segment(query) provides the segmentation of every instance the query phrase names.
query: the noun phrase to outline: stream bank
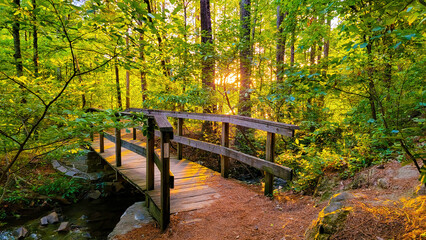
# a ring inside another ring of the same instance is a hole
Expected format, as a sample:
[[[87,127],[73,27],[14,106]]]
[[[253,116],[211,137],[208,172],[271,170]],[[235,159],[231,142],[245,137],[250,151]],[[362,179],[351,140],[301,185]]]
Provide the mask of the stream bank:
[[[70,204],[65,204],[58,202],[46,201],[46,206],[42,207],[38,206],[33,208],[30,214],[14,219],[7,219],[6,225],[0,228],[0,240],[7,239],[19,239],[19,233],[27,239],[95,239],[104,240],[111,233],[123,214],[130,205],[144,200],[144,195],[132,186],[115,174],[107,165],[103,165],[97,155],[90,152],[86,155],[63,161],[52,161],[53,167],[65,175],[75,178],[83,178],[85,182],[89,185],[90,190],[81,193],[82,198],[78,202]],[[43,221],[43,217],[52,214],[57,215],[57,222],[52,223],[42,226]],[[61,225],[66,226],[64,230],[61,230]]]

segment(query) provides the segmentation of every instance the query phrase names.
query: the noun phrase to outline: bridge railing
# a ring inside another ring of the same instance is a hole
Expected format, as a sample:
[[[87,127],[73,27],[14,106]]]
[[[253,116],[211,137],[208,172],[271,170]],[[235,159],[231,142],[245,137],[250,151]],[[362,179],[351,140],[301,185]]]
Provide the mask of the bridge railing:
[[[159,223],[162,230],[166,229],[170,221],[170,188],[174,188],[174,178],[173,174],[170,170],[170,140],[173,139],[173,128],[166,116],[158,115],[148,115],[147,138],[146,148],[140,146],[121,139],[121,128],[115,128],[115,136],[102,131],[99,133],[100,149],[100,153],[104,153],[104,137],[115,143],[115,151],[116,167],[121,167],[121,148],[124,147],[141,155],[146,157],[146,191],[154,190],[154,181],[155,177],[154,165],[156,165],[161,175],[160,178],[160,206],[157,206],[155,202],[147,195],[146,203],[149,210],[154,217]],[[159,136],[161,139],[160,147],[161,151],[159,157],[155,151],[155,126],[157,126],[159,130]],[[120,116],[131,116],[134,114],[127,112],[121,112],[116,115],[118,121],[120,121]],[[87,112],[99,112],[104,111],[101,109],[89,108]],[[136,140],[136,128],[133,128],[133,139]]]
[[[273,177],[276,176],[286,180],[292,180],[292,169],[275,163],[274,161],[275,143],[275,135],[280,134],[289,137],[293,137],[295,130],[299,129],[299,126],[265,120],[251,118],[243,116],[215,114],[176,112],[172,111],[156,110],[151,110],[136,108],[130,108],[123,111],[128,113],[135,112],[143,112],[144,114],[177,118],[177,126],[176,135],[173,140],[177,145],[177,151],[178,159],[182,159],[182,145],[185,145],[221,155],[221,176],[227,178],[229,174],[229,160],[231,158],[251,166],[265,172],[265,186],[264,191],[265,195],[271,195],[273,192]],[[262,130],[267,132],[266,149],[266,160],[240,152],[229,147],[229,132],[230,124],[255,129]],[[221,145],[217,145],[210,143],[189,138],[182,136],[184,119],[202,120],[222,123]],[[156,136],[160,136],[160,132],[156,132]]]
[[[183,155],[182,146],[185,145],[221,155],[221,176],[227,178],[229,174],[229,160],[231,158],[256,168],[265,172],[265,186],[264,191],[265,195],[271,195],[273,192],[273,179],[275,175],[285,180],[292,180],[292,169],[275,163],[274,161],[275,143],[275,135],[279,134],[290,137],[294,137],[294,131],[300,128],[295,125],[287,124],[241,116],[235,116],[214,114],[192,113],[179,112],[156,110],[150,110],[135,108],[131,108],[117,114],[117,116],[132,116],[138,112],[142,112],[148,117],[147,136],[147,143],[146,148],[128,142],[121,139],[121,129],[115,129],[115,137],[103,132],[100,133],[100,152],[104,152],[104,137],[115,143],[116,163],[117,167],[121,166],[121,147],[124,147],[146,157],[146,187],[148,191],[154,189],[154,163],[161,172],[160,208],[148,197],[147,202],[148,208],[163,230],[167,227],[170,221],[170,188],[173,188],[173,175],[170,171],[170,141],[176,142],[178,159],[182,159]],[[229,147],[229,142],[230,124],[255,129],[262,130],[267,132],[266,148],[266,155],[265,159],[258,158],[238,151]],[[189,138],[183,136],[183,129],[184,119],[190,119],[216,122],[220,122],[222,126],[221,145],[214,144]],[[155,152],[154,141],[154,136],[161,137],[161,153],[159,157]],[[173,128],[167,117],[177,118],[177,123],[176,136],[173,135]],[[133,128],[133,139],[136,139],[136,131],[139,127]],[[103,111],[103,110],[91,108],[87,111]],[[159,130],[155,130],[155,125],[157,125]]]

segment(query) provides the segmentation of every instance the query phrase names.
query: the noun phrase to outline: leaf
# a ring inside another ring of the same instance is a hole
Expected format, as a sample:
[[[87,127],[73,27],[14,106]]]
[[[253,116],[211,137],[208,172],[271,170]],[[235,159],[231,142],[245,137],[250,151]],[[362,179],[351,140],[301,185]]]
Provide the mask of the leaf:
[[[373,32],[383,30],[384,28],[380,26],[378,26],[372,29]]]
[[[410,12],[411,11],[413,7],[409,7],[406,12]]]
[[[392,45],[392,48],[396,49],[400,46],[398,45],[401,45],[402,42],[400,42],[396,43],[393,47]]]
[[[147,14],[150,18],[155,19],[155,16],[153,14],[149,13]]]
[[[360,46],[361,49],[366,47],[368,44],[366,41],[364,44],[363,42]]]
[[[416,36],[416,34],[414,33],[413,34],[405,35],[404,38],[408,39],[406,40],[411,40],[412,38]]]

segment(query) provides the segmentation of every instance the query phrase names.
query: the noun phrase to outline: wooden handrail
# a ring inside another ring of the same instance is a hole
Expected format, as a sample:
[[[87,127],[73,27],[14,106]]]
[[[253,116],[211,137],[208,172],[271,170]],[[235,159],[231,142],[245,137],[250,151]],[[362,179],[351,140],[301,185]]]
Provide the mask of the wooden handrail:
[[[257,119],[243,116],[235,115],[212,114],[200,113],[193,113],[179,112],[159,110],[155,110],[135,108],[129,108],[121,113],[142,112],[148,115],[153,115],[157,116],[159,115],[178,118],[199,120],[203,120],[207,121],[229,123],[250,128],[262,130],[269,132],[283,135],[291,137],[295,136],[293,131],[299,129],[299,126],[266,120]]]

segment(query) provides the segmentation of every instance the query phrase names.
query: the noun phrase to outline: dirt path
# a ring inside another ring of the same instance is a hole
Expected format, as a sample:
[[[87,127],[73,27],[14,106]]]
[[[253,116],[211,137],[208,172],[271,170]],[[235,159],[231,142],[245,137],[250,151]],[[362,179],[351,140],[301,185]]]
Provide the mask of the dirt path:
[[[322,206],[316,206],[311,197],[289,194],[281,195],[275,200],[271,200],[263,195],[260,188],[243,184],[231,179],[229,180],[224,179],[219,176],[214,176],[206,182],[214,182],[209,185],[218,191],[223,196],[207,208],[188,212],[179,213],[171,216],[171,223],[167,232],[162,234],[153,226],[136,229],[129,233],[118,239],[235,239],[303,239],[304,233],[306,229],[316,217]]]

